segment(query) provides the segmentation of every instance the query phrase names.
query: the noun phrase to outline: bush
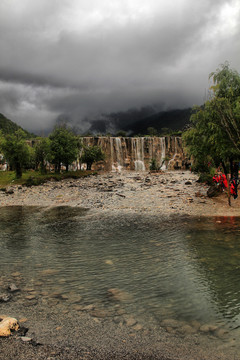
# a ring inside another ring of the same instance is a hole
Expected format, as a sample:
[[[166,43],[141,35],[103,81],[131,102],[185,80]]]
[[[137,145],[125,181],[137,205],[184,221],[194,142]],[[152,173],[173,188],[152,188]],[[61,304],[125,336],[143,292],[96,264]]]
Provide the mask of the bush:
[[[159,167],[155,158],[154,157],[151,161],[150,166],[151,167],[149,167],[151,171],[156,171],[160,170],[160,167]]]

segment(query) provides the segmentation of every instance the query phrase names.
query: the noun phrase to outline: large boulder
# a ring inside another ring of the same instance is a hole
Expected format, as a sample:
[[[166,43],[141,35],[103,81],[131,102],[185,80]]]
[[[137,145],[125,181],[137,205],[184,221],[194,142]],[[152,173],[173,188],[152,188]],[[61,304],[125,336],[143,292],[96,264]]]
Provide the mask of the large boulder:
[[[19,329],[19,324],[17,320],[17,319],[9,317],[5,315],[0,315],[0,337],[7,337],[11,335],[11,332],[16,331]]]

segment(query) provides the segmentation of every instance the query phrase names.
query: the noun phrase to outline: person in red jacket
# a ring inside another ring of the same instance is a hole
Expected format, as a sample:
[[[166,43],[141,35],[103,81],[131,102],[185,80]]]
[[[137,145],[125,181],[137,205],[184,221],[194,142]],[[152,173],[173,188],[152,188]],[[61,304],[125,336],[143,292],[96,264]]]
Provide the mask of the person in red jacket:
[[[224,173],[221,173],[220,178],[222,179],[220,181],[223,188],[223,190],[227,188],[228,186],[228,184],[226,176]]]
[[[220,177],[216,172],[215,175],[213,177],[213,182],[217,185],[221,184],[220,183]]]
[[[231,182],[231,186],[230,189],[231,195],[235,198],[233,199],[237,199],[238,195],[238,191],[237,186],[238,186],[238,182],[237,178],[233,178]]]

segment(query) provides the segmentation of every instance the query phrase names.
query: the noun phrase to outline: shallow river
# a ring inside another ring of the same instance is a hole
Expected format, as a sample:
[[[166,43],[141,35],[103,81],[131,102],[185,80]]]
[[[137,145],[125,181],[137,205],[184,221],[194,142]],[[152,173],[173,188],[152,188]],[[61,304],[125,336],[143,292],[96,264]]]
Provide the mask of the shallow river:
[[[20,300],[24,290],[29,295],[33,294],[32,300],[40,298],[55,298],[61,306],[72,310],[97,307],[115,321],[122,321],[121,316],[124,312],[137,320],[146,327],[155,329],[159,326],[165,326],[168,331],[192,332],[197,331],[208,336],[219,338],[238,347],[240,342],[240,218],[229,217],[213,218],[172,217],[139,215],[101,215],[82,209],[62,207],[45,210],[41,208],[31,207],[7,207],[0,210],[0,231],[1,271],[2,281],[15,281],[22,291],[16,298]],[[118,312],[113,310],[117,306]]]

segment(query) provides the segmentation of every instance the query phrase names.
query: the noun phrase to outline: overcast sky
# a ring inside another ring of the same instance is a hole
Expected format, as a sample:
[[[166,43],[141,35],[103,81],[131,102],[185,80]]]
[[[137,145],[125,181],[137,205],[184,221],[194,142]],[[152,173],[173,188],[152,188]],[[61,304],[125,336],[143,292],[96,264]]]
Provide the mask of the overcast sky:
[[[25,128],[32,131],[41,131],[52,126],[59,116],[67,116],[80,124],[86,115],[93,117],[97,114],[123,110],[148,105],[159,105],[165,108],[182,108],[203,103],[209,85],[208,75],[227,59],[232,67],[240,72],[240,0],[234,0],[102,0],[0,0],[0,112]]]

